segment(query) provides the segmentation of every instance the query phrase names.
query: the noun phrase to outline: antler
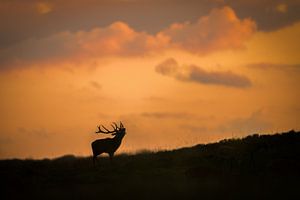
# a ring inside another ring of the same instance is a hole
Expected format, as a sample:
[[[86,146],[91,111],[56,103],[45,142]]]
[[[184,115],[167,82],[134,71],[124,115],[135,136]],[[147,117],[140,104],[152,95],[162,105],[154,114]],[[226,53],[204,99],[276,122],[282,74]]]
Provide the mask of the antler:
[[[115,129],[113,130],[119,130],[121,128],[119,127],[118,126],[114,121],[111,126]],[[114,125],[114,126],[113,127],[113,125]]]
[[[118,127],[116,126],[115,128],[112,124],[111,126],[112,126],[114,130],[112,131],[109,130],[105,127],[103,125],[99,126],[96,127],[98,127],[98,131],[94,132],[97,133],[102,133],[106,134],[115,133],[118,131]],[[104,132],[101,128],[101,127],[102,126],[102,128],[105,130]],[[113,123],[114,124],[116,125],[117,124]]]

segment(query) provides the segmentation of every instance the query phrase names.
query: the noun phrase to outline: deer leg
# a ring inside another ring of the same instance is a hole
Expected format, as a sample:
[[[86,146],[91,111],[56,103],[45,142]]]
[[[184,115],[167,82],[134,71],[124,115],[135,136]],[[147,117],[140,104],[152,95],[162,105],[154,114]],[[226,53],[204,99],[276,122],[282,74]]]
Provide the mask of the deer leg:
[[[114,153],[109,153],[110,161],[112,164],[113,158]]]
[[[97,156],[94,155],[93,158],[93,164],[95,167],[95,163],[97,160]]]

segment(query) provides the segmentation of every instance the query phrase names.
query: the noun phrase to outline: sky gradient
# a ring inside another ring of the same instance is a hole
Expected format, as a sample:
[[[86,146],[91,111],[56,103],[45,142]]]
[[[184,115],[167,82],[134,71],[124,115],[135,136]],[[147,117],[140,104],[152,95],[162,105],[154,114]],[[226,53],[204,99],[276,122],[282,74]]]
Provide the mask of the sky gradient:
[[[86,156],[91,154],[90,144],[94,139],[105,137],[94,133],[99,123],[109,127],[111,122],[122,121],[128,132],[118,152],[134,152],[147,149],[152,150],[170,149],[215,141],[226,138],[243,136],[254,133],[273,133],[293,129],[300,130],[300,38],[300,0],[268,0],[264,1],[252,0],[188,0],[110,0],[40,1],[2,0],[0,4],[0,126],[0,158],[51,158],[66,154]]]

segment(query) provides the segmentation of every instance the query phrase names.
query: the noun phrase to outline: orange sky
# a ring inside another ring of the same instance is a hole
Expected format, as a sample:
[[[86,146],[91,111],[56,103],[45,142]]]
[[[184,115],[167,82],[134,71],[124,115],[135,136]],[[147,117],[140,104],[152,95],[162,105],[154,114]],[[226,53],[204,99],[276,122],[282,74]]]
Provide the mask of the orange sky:
[[[90,5],[81,0],[71,1],[37,1],[31,0],[25,4],[20,0],[0,2],[0,20],[3,25],[0,29],[0,96],[0,158],[32,158],[55,157],[66,154],[70,154],[86,156],[91,154],[90,144],[93,140],[103,136],[94,134],[96,127],[100,123],[107,126],[112,122],[121,120],[127,129],[127,134],[118,152],[134,152],[145,149],[155,150],[168,149],[215,141],[230,137],[240,137],[257,132],[262,133],[271,133],[300,128],[300,94],[299,89],[300,81],[300,1],[227,1],[206,0],[195,2],[165,0],[162,4],[158,1],[138,0],[123,1],[119,0],[105,1],[97,1],[89,0]],[[149,11],[157,11],[156,17]]]

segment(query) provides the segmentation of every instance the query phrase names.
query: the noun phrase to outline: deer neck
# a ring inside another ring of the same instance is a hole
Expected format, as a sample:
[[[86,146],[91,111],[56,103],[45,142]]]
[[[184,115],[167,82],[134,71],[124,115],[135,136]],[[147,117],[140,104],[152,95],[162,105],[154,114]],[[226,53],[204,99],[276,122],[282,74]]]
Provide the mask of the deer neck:
[[[121,143],[121,142],[123,138],[123,136],[119,136],[117,135],[113,138],[117,143]]]

